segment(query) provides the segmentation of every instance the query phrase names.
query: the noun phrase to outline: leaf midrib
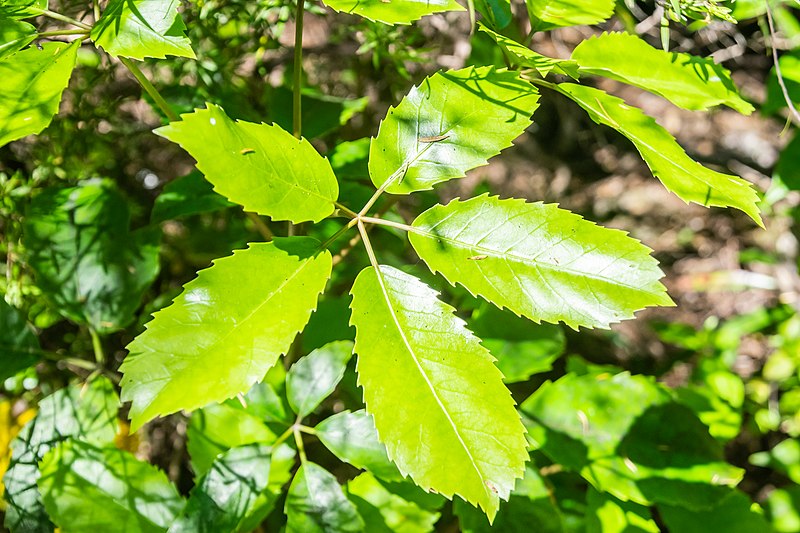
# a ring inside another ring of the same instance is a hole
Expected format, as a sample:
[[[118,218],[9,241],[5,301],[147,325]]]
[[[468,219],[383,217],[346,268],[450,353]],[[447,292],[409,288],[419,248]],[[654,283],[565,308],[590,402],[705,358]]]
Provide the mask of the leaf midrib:
[[[467,455],[470,463],[473,467],[478,475],[482,489],[487,496],[491,499],[492,495],[490,495],[484,482],[485,477],[478,466],[471,452],[466,444],[449,412],[443,403],[430,380],[419,362],[418,357],[413,349],[395,312],[389,295],[385,285],[383,274],[379,268],[373,267],[383,295],[393,322],[398,331],[405,346],[421,376],[424,380],[437,404],[445,416],[458,440]]]

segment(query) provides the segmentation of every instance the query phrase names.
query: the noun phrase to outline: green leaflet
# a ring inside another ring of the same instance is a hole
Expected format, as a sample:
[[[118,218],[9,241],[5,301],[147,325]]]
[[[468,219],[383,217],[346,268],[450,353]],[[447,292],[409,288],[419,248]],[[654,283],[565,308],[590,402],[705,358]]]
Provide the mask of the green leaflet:
[[[318,222],[334,212],[334,203],[338,196],[338,183],[328,160],[320,155],[306,139],[297,139],[276,125],[260,124],[231,120],[218,105],[208,104],[206,109],[199,109],[181,116],[182,120],[154,130],[157,134],[179,144],[197,160],[197,167],[214,186],[214,190],[250,211],[268,216],[275,220],[288,220],[294,223],[309,221]]]
[[[708,429],[688,409],[673,402],[670,393],[651,378],[623,373],[612,376],[591,373],[584,375],[569,374],[552,383],[546,382],[520,406],[534,447],[565,468],[578,472],[599,491],[606,492],[622,500],[648,506],[654,503],[676,505],[699,510],[713,506],[741,480],[744,471],[725,462],[721,445],[708,434]]]
[[[21,19],[33,17],[39,15],[41,11],[48,8],[48,0],[0,0],[0,19]]]
[[[159,533],[165,531],[177,516],[185,503],[164,472],[126,452],[113,447],[99,448],[87,443],[73,440],[65,442],[51,450],[41,461],[41,477],[37,482],[47,512],[63,533],[84,533],[88,531],[123,531],[133,533]]]
[[[749,183],[741,178],[712,171],[691,159],[668,132],[638,108],[627,105],[624,101],[598,89],[574,84],[560,84],[557,89],[583,107],[595,122],[612,127],[632,141],[655,176],[663,183],[665,187],[685,201],[707,206],[734,207],[743,211],[758,224],[763,227],[757,204],[758,195]]]
[[[621,231],[600,227],[552,204],[530,203],[517,199],[503,200],[483,195],[466,201],[454,200],[446,206],[437,205],[417,217],[409,234],[412,246],[433,272],[440,272],[453,284],[457,283],[490,302],[536,321],[563,322],[571,327],[607,327],[612,323],[632,317],[634,312],[648,306],[672,304],[659,280],[663,275],[646,247]]]
[[[217,211],[234,205],[218,194],[213,191],[213,185],[203,177],[200,172],[194,170],[188,174],[168,183],[156,199],[151,214],[151,222],[157,223],[190,215]]]
[[[385,446],[379,441],[373,418],[363,410],[352,412],[346,411],[332,415],[324,420],[315,427],[316,435],[319,439],[337,458],[352,465],[357,468],[366,470],[377,477],[389,481],[400,481],[402,477],[395,466],[389,461]]]
[[[190,410],[246,392],[256,382],[261,380],[280,355],[286,352],[295,336],[305,325],[331,273],[331,256],[328,251],[318,252],[319,243],[311,237],[276,238],[270,243],[251,244],[248,249],[235,251],[233,255],[216,261],[211,268],[201,271],[196,279],[186,285],[183,293],[168,307],[156,313],[144,332],[128,345],[129,355],[122,364],[122,399],[132,402],[130,414],[132,431],[154,417],[182,410]]]
[[[58,110],[62,93],[69,81],[75,63],[80,40],[76,40],[72,44],[56,43],[44,43],[41,50],[32,46],[0,61],[0,77],[3,81],[3,89],[0,93],[0,146],[31,134],[38,134],[47,127]]]
[[[27,323],[23,315],[7,303],[0,296],[0,381],[6,379],[36,363],[40,357],[40,346],[37,336]]]
[[[4,18],[0,14],[0,60],[5,58],[16,52],[24,47],[32,41],[36,35],[36,28],[29,23],[8,18]]]
[[[587,524],[586,533],[622,533],[633,531],[640,533],[660,533],[659,526],[653,521],[649,508],[630,502],[623,502],[608,494],[598,492],[590,487],[587,496]]]
[[[425,490],[434,490],[449,498],[457,494],[474,505],[480,505],[491,520],[497,512],[500,498],[507,499],[516,478],[521,477],[527,456],[524,432],[510,395],[490,355],[453,312],[453,308],[438,300],[435,292],[421,281],[392,267],[382,265],[379,272],[369,266],[358,275],[351,291],[353,297],[351,322],[356,328],[357,369],[368,412],[373,415],[380,440],[385,444],[391,460]]]
[[[730,76],[730,72],[710,59],[698,57],[683,53],[670,53],[654,48],[635,35],[624,33],[604,33],[581,42],[573,52],[572,57],[580,66],[580,72],[602,76],[633,85],[662,96],[678,106],[690,110],[706,110],[717,105],[724,104],[744,114],[751,114],[754,108],[739,95]]]
[[[352,354],[354,344],[350,341],[339,341],[330,343],[313,351],[300,359],[291,367],[286,377],[286,389],[288,402],[297,415],[304,418],[312,412],[326,398],[331,394],[344,375],[347,364]]]
[[[455,178],[464,177],[466,171],[487,164],[487,160],[509,146],[531,123],[530,117],[538,105],[539,91],[512,71],[498,71],[491,67],[471,67],[460,70],[440,72],[426,79],[418,86],[414,87],[398,106],[390,108],[370,146],[369,173],[375,187],[386,186],[385,182],[392,179],[385,190],[394,194],[408,194],[415,191],[431,189],[435,184]]]
[[[263,444],[253,444],[231,449],[219,457],[213,464],[210,470],[193,490],[182,516],[169,528],[169,533],[228,532],[239,531],[239,527],[249,511],[256,503],[258,496],[267,487],[270,470],[271,447]]]
[[[37,284],[56,305],[62,315],[79,324],[87,324],[97,332],[106,333],[121,329],[132,321],[141,301],[142,295],[153,282],[159,271],[158,255],[160,234],[156,228],[148,228],[131,232],[127,200],[110,180],[90,179],[75,187],[66,189],[48,188],[33,199],[28,210],[23,230],[23,239],[26,246],[28,262],[35,272]]]
[[[559,27],[596,24],[602,22],[611,17],[615,7],[615,0],[526,0],[527,8],[533,28],[538,31]]]
[[[122,56],[140,60],[147,58],[164,58],[169,55],[181,57],[196,58],[189,40],[185,35],[186,28],[178,12],[179,0],[110,0],[104,12],[92,29],[90,35],[95,44],[114,57]]]
[[[287,495],[285,509],[287,517],[286,533],[334,533],[359,532],[364,530],[364,523],[352,502],[348,500],[335,477],[319,465],[311,462],[304,462],[295,475]]]
[[[324,4],[336,11],[358,15],[373,21],[381,22],[392,25],[399,24],[408,24],[424,16],[445,11],[464,11],[463,7],[454,0],[394,0],[390,2],[383,0],[323,0]]]
[[[363,473],[348,482],[347,487],[348,497],[356,506],[366,525],[365,532],[372,533],[429,533],[435,531],[435,525],[441,514],[426,508],[412,498],[405,497],[401,488],[410,487],[418,493],[420,492],[416,487],[409,483],[404,485],[383,483],[369,473]],[[422,493],[423,496],[434,496],[426,494]]]
[[[507,27],[512,22],[513,18],[511,11],[510,0],[475,0],[475,8],[482,16],[484,21],[491,27],[499,30]]]
[[[737,490],[731,490],[727,496],[718,500],[713,508],[701,511],[694,511],[678,506],[660,505],[658,508],[663,521],[670,531],[685,533],[705,533],[711,531],[717,531],[729,533],[770,533],[774,531],[760,511],[760,507],[753,503],[747,495]]]
[[[112,442],[118,427],[116,418],[119,402],[112,385],[106,378],[98,378],[85,386],[75,385],[60,390],[42,400],[39,404],[37,416],[25,425],[11,444],[12,456],[3,480],[7,505],[5,512],[5,526],[13,531],[52,532],[53,528],[43,506],[36,482],[40,476],[38,464],[51,448],[71,438],[77,438],[90,443],[107,444]]]
[[[578,64],[575,61],[558,59],[542,55],[519,43],[507,37],[493,31],[481,24],[477,27],[492,38],[513,60],[515,65],[531,68],[535,69],[541,77],[546,77],[549,73],[554,71],[557,73],[569,76],[577,80],[579,76]]]

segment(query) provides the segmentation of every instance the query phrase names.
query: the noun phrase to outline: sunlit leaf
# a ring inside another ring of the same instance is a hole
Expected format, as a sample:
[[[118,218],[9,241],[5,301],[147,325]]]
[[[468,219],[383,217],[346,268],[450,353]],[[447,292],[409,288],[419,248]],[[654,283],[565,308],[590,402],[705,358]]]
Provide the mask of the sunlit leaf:
[[[393,0],[389,2],[382,0],[323,0],[324,4],[333,9],[340,12],[358,15],[367,19],[392,25],[399,24],[408,24],[424,16],[445,11],[461,11],[465,9],[454,0]]]
[[[545,77],[552,72],[569,76],[578,80],[579,74],[577,61],[552,58],[538,53],[525,46],[482,25],[479,25],[479,29],[491,37],[511,58],[515,65],[534,69],[538,72],[540,76]]]
[[[36,28],[29,23],[8,18],[2,17],[2,7],[0,7],[0,59],[3,59],[21,49],[31,42],[32,42],[36,35]]]
[[[193,490],[182,515],[169,529],[169,533],[228,532],[239,531],[239,527],[251,508],[255,505],[260,494],[267,487],[270,470],[271,448],[263,444],[253,444],[231,449],[217,459],[212,465],[210,470]]]
[[[612,127],[632,141],[655,176],[663,183],[665,187],[685,201],[707,206],[734,207],[743,211],[757,223],[763,226],[757,205],[758,196],[750,184],[742,178],[713,171],[692,160],[667,131],[639,109],[628,105],[622,100],[595,88],[573,84],[559,84],[558,89],[585,109],[595,122]]]
[[[303,418],[309,414],[326,398],[331,394],[343,376],[348,362],[352,354],[353,344],[349,341],[338,341],[326,345],[313,351],[296,362],[290,369],[286,378],[287,399],[290,405],[297,415]]]
[[[62,315],[80,324],[87,324],[100,333],[118,330],[130,323],[140,304],[143,293],[153,282],[159,271],[158,255],[160,234],[154,227],[131,232],[128,202],[110,180],[92,180],[83,181],[78,187],[63,189],[53,188],[43,191],[31,202],[25,221],[23,236],[28,254],[28,262],[35,272],[37,284],[56,305]]]
[[[145,58],[164,58],[168,56],[195,58],[189,39],[185,35],[186,28],[178,12],[180,0],[110,0],[102,15],[92,29],[90,35],[95,44],[114,57],[121,56],[141,60]]]
[[[14,531],[34,531],[51,532],[53,528],[42,504],[36,483],[40,476],[38,464],[51,448],[71,438],[78,438],[85,442],[100,444],[109,444],[113,441],[117,428],[117,417],[118,401],[112,384],[104,378],[98,378],[86,386],[76,385],[58,391],[42,400],[36,417],[25,425],[11,445],[12,459],[3,480],[7,505],[5,512],[5,526]]]
[[[162,471],[113,446],[101,448],[81,441],[71,440],[54,447],[41,461],[41,476],[37,482],[45,508],[61,532],[114,531],[153,533],[165,531],[177,516],[184,504],[176,488]]]
[[[533,28],[538,31],[559,27],[599,24],[612,16],[616,4],[615,0],[526,0],[527,7]]]
[[[454,309],[439,300],[432,289],[415,278],[389,266],[380,266],[380,273],[370,266],[360,273],[353,285],[352,322],[356,327],[357,370],[368,412],[374,417],[380,440],[384,443],[391,460],[425,490],[432,489],[449,498],[456,494],[475,505],[480,505],[491,519],[497,511],[500,498],[507,499],[517,477],[521,477],[527,456],[523,429],[509,393],[502,383],[502,376],[488,353],[454,313]]]
[[[33,17],[39,15],[41,11],[48,8],[48,0],[0,0],[0,19],[20,19]]]
[[[633,531],[640,533],[660,533],[659,526],[653,521],[649,508],[630,502],[623,502],[607,494],[602,493],[590,488],[587,495],[587,533],[625,533]]]
[[[81,40],[77,40],[70,44],[50,42],[41,44],[41,49],[33,47],[20,51],[0,61],[0,77],[3,81],[3,89],[0,93],[0,146],[31,134],[38,134],[48,126],[58,111],[62,94],[68,83],[74,67]]]
[[[363,473],[347,483],[349,500],[356,506],[366,525],[365,531],[372,533],[428,533],[434,531],[434,525],[439,518],[440,513],[427,510],[416,502],[405,498],[393,490],[397,487],[392,484],[384,484],[369,473]]]
[[[433,272],[440,272],[453,284],[458,283],[489,301],[536,321],[563,322],[570,326],[607,327],[612,323],[632,317],[634,312],[647,306],[672,304],[659,280],[663,275],[646,247],[623,232],[600,227],[552,204],[530,203],[516,199],[503,200],[485,195],[465,201],[454,200],[446,206],[438,205],[418,216],[409,235],[413,247]]]
[[[692,110],[704,110],[723,104],[745,114],[750,114],[754,108],[739,95],[730,76],[730,72],[710,59],[703,58],[684,53],[669,53],[651,46],[635,35],[626,33],[604,33],[582,41],[573,52],[572,57],[580,66],[580,73],[599,75],[633,85],[662,96],[680,107]]]
[[[426,79],[416,87],[395,107],[390,108],[370,148],[369,171],[373,183],[378,188],[391,178],[386,190],[394,194],[406,194],[416,191],[431,189],[435,184],[452,179],[464,177],[466,171],[487,164],[487,160],[509,146],[531,123],[530,117],[538,105],[539,94],[535,88],[512,71],[498,71],[490,67],[470,67],[462,70],[440,72]]]
[[[358,468],[363,469],[380,478],[391,481],[403,479],[396,467],[389,461],[385,446],[379,442],[377,433],[372,417],[363,410],[353,412],[345,411],[328,417],[315,427],[315,434],[324,445],[339,459]]]
[[[348,500],[335,477],[319,465],[311,462],[304,462],[295,475],[287,495],[285,509],[287,517],[286,533],[360,532],[364,530],[364,523],[352,502]]]
[[[289,220],[295,223],[306,221],[318,222],[332,213],[338,194],[338,184],[328,161],[320,155],[308,141],[296,138],[276,125],[260,124],[231,120],[220,107],[208,103],[207,109],[199,109],[181,116],[182,120],[155,130],[157,134],[179,144],[197,160],[197,167],[214,186],[215,191],[250,211],[269,216],[275,220]]]
[[[331,257],[329,252],[318,252],[319,241],[306,237],[276,239],[269,243],[258,243],[215,262],[214,266],[199,273],[197,278],[185,286],[184,291],[170,306],[156,313],[144,332],[128,346],[129,354],[123,363],[122,399],[131,402],[132,431],[156,416],[172,413],[182,409],[190,410],[246,392],[255,383],[261,380],[280,355],[286,352],[295,336],[305,325],[331,272]]]

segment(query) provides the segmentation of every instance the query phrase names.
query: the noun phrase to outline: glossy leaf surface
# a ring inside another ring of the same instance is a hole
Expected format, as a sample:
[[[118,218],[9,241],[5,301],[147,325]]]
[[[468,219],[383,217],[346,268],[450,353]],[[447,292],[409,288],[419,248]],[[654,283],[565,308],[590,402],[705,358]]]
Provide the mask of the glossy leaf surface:
[[[394,194],[406,194],[416,191],[431,189],[435,184],[452,179],[464,177],[466,171],[487,164],[487,160],[509,146],[531,123],[530,117],[538,105],[539,92],[526,81],[521,80],[516,72],[495,70],[489,67],[470,67],[461,70],[440,72],[424,80],[419,86],[413,87],[407,96],[395,107],[390,108],[385,119],[381,123],[378,135],[372,141],[370,149],[369,170],[372,182],[378,188],[388,180],[393,180],[386,190]]]
[[[600,227],[552,204],[530,203],[515,199],[502,200],[485,195],[465,201],[455,200],[445,206],[437,205],[420,215],[414,222],[409,237],[415,250],[433,272],[440,272],[453,284],[458,283],[490,302],[536,321],[563,322],[570,326],[607,327],[612,323],[632,317],[634,312],[647,306],[672,304],[659,280],[663,275],[646,247],[621,231]]]
[[[723,174],[706,168],[690,158],[667,131],[637,108],[628,105],[622,100],[597,89],[573,84],[559,84],[559,90],[586,110],[593,121],[613,128],[632,141],[655,176],[663,183],[665,187],[685,201],[707,206],[734,207],[744,212],[761,226],[761,219],[757,205],[758,197],[751,185],[740,177]]]
[[[396,481],[402,479],[401,474],[388,458],[385,446],[379,441],[373,418],[363,410],[351,412],[346,411],[332,415],[316,426],[315,434],[319,439],[337,458],[352,465],[357,468],[364,469],[383,480]]]
[[[454,0],[395,0],[388,2],[381,0],[323,0],[324,4],[336,11],[360,16],[370,20],[392,25],[399,24],[408,24],[430,14],[447,11],[461,11],[465,9]]]
[[[297,533],[358,532],[364,530],[364,524],[355,507],[347,498],[335,477],[319,465],[306,461],[297,471],[288,492],[285,507],[287,518],[286,533]]]
[[[573,52],[572,57],[580,66],[581,73],[598,75],[627,83],[662,96],[680,107],[691,110],[705,110],[718,105],[725,105],[745,114],[750,114],[754,107],[742,99],[736,90],[728,70],[717,64],[713,60],[694,56],[684,53],[670,53],[654,48],[635,35],[626,33],[604,33],[582,41]]]
[[[491,519],[497,511],[500,498],[507,499],[516,478],[522,475],[527,455],[522,426],[510,395],[491,356],[454,313],[453,308],[440,301],[432,289],[414,277],[388,266],[381,266],[379,272],[369,266],[360,273],[353,285],[352,322],[356,327],[357,370],[368,412],[373,415],[380,439],[385,445],[391,460],[425,490],[433,489],[450,499],[455,493],[474,505],[480,505]]]
[[[122,531],[134,533],[164,532],[177,516],[185,503],[164,472],[126,452],[112,446],[102,448],[83,442],[72,440],[63,443],[49,452],[41,461],[41,477],[37,482],[47,512],[63,533],[83,533],[89,531]]]
[[[130,232],[130,218],[127,200],[110,180],[92,180],[83,181],[78,187],[64,189],[50,188],[35,197],[28,210],[23,236],[28,253],[28,262],[35,272],[37,284],[56,305],[62,315],[79,324],[87,324],[101,334],[120,329],[131,322],[144,294],[159,272],[159,232],[153,228]]]
[[[538,72],[540,76],[545,77],[552,72],[569,76],[575,79],[579,77],[578,63],[571,60],[558,59],[549,57],[538,53],[523,45],[480,24],[479,29],[491,37],[512,59],[515,65],[534,69]]]
[[[311,352],[297,361],[290,369],[286,377],[286,384],[287,398],[291,407],[297,415],[303,418],[309,414],[326,398],[331,394],[343,376],[348,362],[352,354],[353,343],[349,341],[341,341],[328,344]]]
[[[193,490],[181,517],[169,529],[169,533],[183,533],[237,531],[248,512],[256,503],[260,493],[267,488],[270,470],[271,448],[263,444],[254,444],[230,449],[215,461],[210,470]]]
[[[8,18],[4,18],[0,13],[0,60],[18,51],[31,42],[32,42],[37,32],[35,27],[29,23]]]
[[[42,49],[30,47],[0,61],[0,77],[3,81],[3,89],[0,93],[0,146],[31,134],[38,134],[47,127],[58,112],[62,94],[70,79],[80,44],[79,40],[68,45],[64,43],[42,43]]]
[[[368,473],[363,473],[354,479],[349,481],[347,485],[348,499],[354,503],[366,526],[365,531],[371,533],[428,533],[435,530],[434,526],[439,518],[440,513],[427,509],[411,498],[404,497],[403,491],[398,489],[398,484],[389,484],[383,483]],[[420,490],[411,485],[414,490]]]
[[[546,383],[521,405],[531,440],[535,447],[566,468],[577,471],[598,490],[607,492],[622,500],[647,505],[657,502],[697,509],[707,508],[713,505],[741,480],[743,471],[725,462],[721,446],[709,435],[706,427],[687,409],[672,402],[669,392],[649,378],[622,373],[614,376],[590,373],[585,375],[569,374],[553,383]]]
[[[186,28],[178,12],[179,0],[110,0],[101,17],[93,27],[90,35],[95,44],[114,57],[120,56],[141,60],[145,58],[164,58],[168,56],[195,58],[189,39],[185,35]]]
[[[4,299],[0,296],[0,381],[4,380],[36,363],[40,357],[40,348],[38,339],[32,328],[29,327],[23,315],[13,307],[6,303]]]
[[[615,6],[615,0],[526,0],[527,7],[533,28],[538,31],[559,27],[563,27],[579,25],[590,25],[600,23],[611,17]]]
[[[207,109],[199,109],[181,116],[182,120],[157,129],[156,133],[180,145],[197,160],[197,167],[214,186],[214,190],[230,200],[243,206],[246,210],[269,216],[275,220],[289,220],[295,223],[310,221],[318,222],[332,213],[338,194],[338,184],[327,159],[322,157],[305,138],[298,140],[278,126],[231,120],[219,106],[208,104]]]
[[[75,385],[58,391],[42,400],[39,404],[37,416],[26,424],[11,445],[12,457],[3,480],[7,505],[5,512],[5,526],[13,531],[51,532],[53,528],[43,506],[36,483],[40,476],[38,463],[55,446],[71,438],[78,438],[85,442],[103,444],[112,443],[117,430],[117,417],[118,401],[112,384],[104,378],[93,380],[88,386]]]
[[[144,332],[128,346],[129,354],[121,366],[123,401],[132,401],[130,414],[133,430],[156,416],[172,413],[182,409],[190,410],[246,392],[255,383],[261,380],[280,355],[286,352],[295,336],[304,327],[331,273],[331,256],[327,251],[318,253],[319,242],[308,237],[277,238],[271,243],[258,243],[215,262],[214,266],[199,273],[197,278],[185,286],[184,291],[170,306],[156,313]]]

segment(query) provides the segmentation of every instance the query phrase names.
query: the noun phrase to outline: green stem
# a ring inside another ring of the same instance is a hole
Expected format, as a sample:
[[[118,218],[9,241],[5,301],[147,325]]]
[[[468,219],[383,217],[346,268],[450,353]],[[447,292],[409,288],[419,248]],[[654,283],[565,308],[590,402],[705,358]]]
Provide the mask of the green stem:
[[[100,6],[99,4],[99,0],[93,0],[93,10],[95,21],[99,20],[101,16]]]
[[[307,459],[301,434],[297,426],[293,426],[293,432],[295,440],[298,450],[301,462],[301,464],[306,465]]]
[[[341,204],[338,202],[334,202],[334,204],[338,209],[352,218],[354,218],[358,217],[358,214],[354,211]]]
[[[256,229],[266,241],[271,241],[274,236],[272,232],[266,223],[261,218],[257,213],[249,212],[245,212],[247,218],[251,220],[254,225]]]
[[[82,29],[76,30],[58,30],[54,31],[42,32],[37,34],[37,38],[43,38],[55,36],[80,35],[88,35],[89,31]]]
[[[284,433],[280,435],[272,445],[273,450],[281,444],[294,432],[295,428],[294,426],[290,426]]]
[[[418,229],[409,225],[388,220],[374,217],[364,216],[359,219],[366,223],[378,225],[391,227],[403,230],[409,232],[420,233]]]
[[[120,62],[127,68],[136,79],[142,87],[150,96],[169,120],[170,122],[177,121],[181,118],[178,115],[170,106],[135,63],[131,60],[123,57],[119,57]]]
[[[315,437],[318,433],[316,429],[303,425],[297,425],[297,429],[301,432],[311,435],[315,435]]]
[[[304,0],[297,0],[297,4],[295,20],[295,36],[294,59],[293,84],[293,133],[296,138],[300,138],[302,134],[301,96],[303,71],[302,66],[302,51],[303,29],[304,7]]]
[[[101,341],[98,335],[93,328],[89,327],[89,331],[92,341],[93,349],[96,361],[98,366],[102,366],[105,360],[105,355],[102,346]]]
[[[45,10],[38,10],[40,14],[46,17],[63,22],[76,26],[85,30],[91,30],[92,26],[89,25],[72,18],[63,15],[59,13],[44,9]]]
[[[323,243],[320,247],[321,250],[326,249],[342,235],[356,224],[358,220],[357,218],[354,218],[346,225],[341,228],[332,236]]]
[[[360,233],[368,255],[371,264],[378,274],[380,271],[376,256],[367,232],[363,222],[360,218],[358,221],[358,229]]]

